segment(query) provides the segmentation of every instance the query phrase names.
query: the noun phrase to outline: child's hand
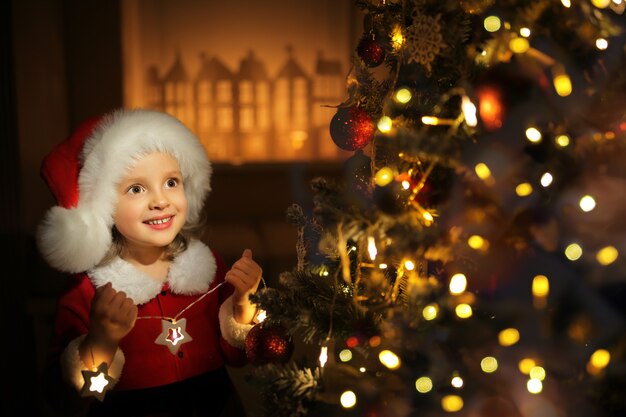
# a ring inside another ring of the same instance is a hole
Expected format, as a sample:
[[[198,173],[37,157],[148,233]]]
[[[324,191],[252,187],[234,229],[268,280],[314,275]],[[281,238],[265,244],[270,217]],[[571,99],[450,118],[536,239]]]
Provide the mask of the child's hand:
[[[124,292],[118,292],[112,288],[111,282],[97,289],[91,304],[89,337],[96,343],[117,345],[122,338],[127,335],[134,326],[137,316],[137,308],[132,299],[128,298]]]
[[[262,269],[252,258],[252,251],[249,249],[245,249],[240,259],[235,262],[230,270],[225,274],[225,280],[234,286],[235,290],[233,294],[233,305],[249,305],[248,296],[257,290],[262,274]]]

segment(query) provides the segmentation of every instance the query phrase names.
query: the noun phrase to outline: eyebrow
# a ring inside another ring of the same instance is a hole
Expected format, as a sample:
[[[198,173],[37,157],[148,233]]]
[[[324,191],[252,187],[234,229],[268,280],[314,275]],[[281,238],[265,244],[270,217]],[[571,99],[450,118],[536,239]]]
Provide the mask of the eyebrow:
[[[120,186],[126,185],[127,184],[142,183],[147,182],[145,177],[131,177],[133,178],[122,179],[124,180],[120,181]],[[166,178],[169,178],[175,176],[183,178],[182,177],[182,172],[179,170],[173,170],[167,172],[162,175]]]

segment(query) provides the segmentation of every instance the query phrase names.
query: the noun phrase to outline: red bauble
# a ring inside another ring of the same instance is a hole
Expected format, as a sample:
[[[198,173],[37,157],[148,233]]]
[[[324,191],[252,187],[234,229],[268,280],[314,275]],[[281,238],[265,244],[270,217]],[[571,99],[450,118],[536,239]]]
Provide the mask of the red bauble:
[[[381,64],[384,60],[385,56],[385,52],[383,47],[371,34],[367,34],[362,37],[357,46],[357,52],[358,56],[362,59],[365,64],[370,67],[375,67]]]
[[[339,108],[337,112],[333,117],[330,123],[330,134],[332,139],[337,146],[343,150],[352,151],[364,148],[371,140],[375,131],[375,126],[373,120],[363,109],[356,107],[350,107],[348,108]]]
[[[290,358],[293,351],[293,343],[291,339],[287,334],[285,328],[281,326],[269,326],[259,323],[252,328],[246,337],[245,342],[245,353],[250,362],[255,365],[260,365],[270,363],[286,363]]]

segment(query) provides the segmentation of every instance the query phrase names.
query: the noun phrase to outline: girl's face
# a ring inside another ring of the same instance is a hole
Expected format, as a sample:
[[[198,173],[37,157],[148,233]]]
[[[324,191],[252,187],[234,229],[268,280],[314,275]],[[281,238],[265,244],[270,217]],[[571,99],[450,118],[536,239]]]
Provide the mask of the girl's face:
[[[155,152],[142,157],[123,179],[118,187],[118,199],[114,219],[115,227],[125,239],[125,251],[132,253],[136,250],[163,248],[172,242],[185,223],[188,206],[179,166],[176,160],[168,154]]]

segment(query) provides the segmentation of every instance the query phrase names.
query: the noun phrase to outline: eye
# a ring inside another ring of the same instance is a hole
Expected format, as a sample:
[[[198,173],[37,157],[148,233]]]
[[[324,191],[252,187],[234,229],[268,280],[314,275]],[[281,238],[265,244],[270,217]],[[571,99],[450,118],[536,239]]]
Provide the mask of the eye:
[[[127,190],[127,193],[130,194],[138,194],[144,191],[145,190],[142,186],[138,184],[133,184],[135,185],[131,185]]]
[[[175,178],[169,178],[166,182],[165,184],[167,188],[172,188],[176,187],[179,183],[179,179]]]

